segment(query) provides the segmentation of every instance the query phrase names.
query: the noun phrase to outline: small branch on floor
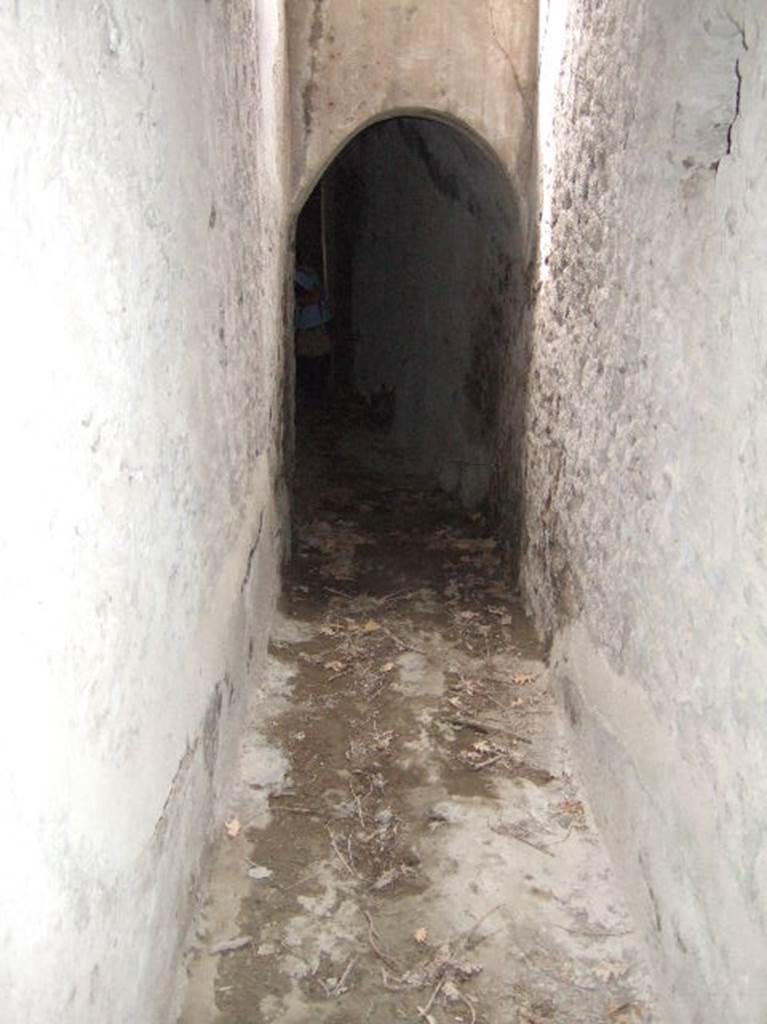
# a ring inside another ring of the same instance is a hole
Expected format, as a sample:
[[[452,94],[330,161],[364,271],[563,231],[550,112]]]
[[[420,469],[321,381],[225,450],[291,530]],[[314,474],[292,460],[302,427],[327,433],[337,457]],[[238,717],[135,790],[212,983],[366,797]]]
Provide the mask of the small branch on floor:
[[[573,929],[563,926],[555,924],[554,927],[573,935],[595,938],[626,937],[634,933],[632,930],[613,931],[608,931],[577,929]]]
[[[377,934],[373,920],[368,911],[364,908],[360,908],[368,923],[368,938],[371,948],[378,959],[392,970],[397,972],[398,977],[401,973],[401,969],[395,960],[383,951],[379,944],[380,938]],[[386,977],[383,982],[386,984]]]
[[[473,771],[479,771],[495,764],[504,758],[505,754],[497,754],[475,765],[471,766]]]
[[[625,1002],[624,1003],[612,1009],[608,1010],[608,1016],[612,1018],[624,1013],[632,1009],[632,1002]]]
[[[443,720],[454,727],[469,729],[483,735],[488,735],[494,732],[508,737],[513,740],[530,745],[532,740],[493,724],[485,724],[474,719],[459,717],[451,717]]]
[[[277,885],[277,888],[282,892],[287,892],[307,882],[315,879],[319,873],[319,869],[316,869],[308,873],[289,885],[285,886]]]
[[[463,1003],[469,1010],[471,1015],[471,1019],[470,1024],[476,1024],[476,1013],[473,1006],[471,1002],[463,993],[458,990],[458,995]]]
[[[467,951],[472,951],[491,938],[505,930],[506,926],[504,925],[473,940],[466,942],[465,946]]]
[[[492,703],[496,705],[500,710],[507,714],[509,713],[509,708],[487,692],[486,688],[484,688],[480,692],[483,697],[488,700]]]
[[[379,606],[393,600],[401,598],[414,596],[418,591],[413,590],[405,590],[396,591],[382,597],[373,599]]]
[[[404,641],[386,627],[382,625],[381,630],[394,641],[397,646],[404,651],[407,651],[420,654],[425,657],[429,656],[426,652]]]
[[[555,854],[545,846],[538,844],[511,831],[504,830],[498,833],[504,835],[505,835],[518,841],[537,851],[550,857],[554,858]],[[493,828],[493,831],[498,831],[498,829]]]
[[[444,720],[449,724],[459,728],[466,728],[484,735],[489,735],[492,730],[482,723],[472,719],[457,717]]]
[[[248,935],[239,936],[239,937],[217,943],[208,949],[208,954],[211,956],[222,955],[243,949],[251,945],[252,941],[252,937]]]
[[[327,830],[330,838],[331,847],[342,864],[347,871],[352,877],[359,878],[358,874],[348,862],[338,847],[336,835],[328,828]]]
[[[316,818],[320,818],[323,816],[308,808],[299,806],[283,805],[277,805],[269,809],[273,811],[281,811],[290,813],[307,815]]]
[[[344,676],[348,675],[351,670],[348,666],[341,671],[327,678],[327,682],[332,682]]]
[[[419,1016],[428,1021],[429,1019],[429,1011],[434,1003],[441,989],[445,979],[442,976],[438,981],[425,1007],[424,1008],[418,1007],[417,1008]]]
[[[482,924],[491,916],[502,909],[503,904],[499,904],[490,909],[484,914],[468,929],[459,933],[454,937],[448,941],[450,945],[457,942],[461,942],[467,949],[473,936]]]
[[[570,838],[573,831],[573,825],[570,825],[567,830],[566,834],[562,837],[558,839],[552,840],[549,844],[549,846],[556,845],[563,843]]]
[[[350,790],[352,794],[358,819],[363,830],[366,830],[367,826],[363,810],[361,796],[350,785]]]
[[[350,866],[356,877],[360,877],[357,871],[354,863],[352,847],[352,840],[351,835],[347,835],[347,844],[348,858]]]
[[[387,991],[396,993],[400,993],[406,990],[407,986],[400,984],[392,984],[387,973],[385,966],[381,965],[381,972],[382,984]]]
[[[349,990],[346,982],[357,961],[357,957],[352,957],[346,967],[338,982],[331,988],[329,994],[334,997],[337,998]]]

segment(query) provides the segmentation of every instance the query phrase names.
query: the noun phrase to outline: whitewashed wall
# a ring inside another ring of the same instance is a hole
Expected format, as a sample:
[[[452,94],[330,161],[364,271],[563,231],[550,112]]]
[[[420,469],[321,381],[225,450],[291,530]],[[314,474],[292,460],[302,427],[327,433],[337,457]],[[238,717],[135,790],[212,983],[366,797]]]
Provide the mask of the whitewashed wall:
[[[554,122],[540,126],[548,138],[549,262],[537,309],[528,415],[525,589],[540,626],[553,638],[552,667],[577,739],[590,793],[654,956],[669,1022],[750,1024],[767,1019],[767,586],[764,510],[767,505],[767,403],[765,399],[767,276],[766,54],[767,11],[762,2],[628,2],[571,0]],[[562,35],[552,30],[548,43],[561,52]],[[556,17],[565,5],[552,0],[548,15]]]
[[[0,270],[5,367],[0,386],[0,442],[4,480],[0,537],[4,603],[4,704],[0,727],[0,986],[3,1020],[27,1024],[167,1022],[180,946],[246,690],[258,673],[276,585],[281,417],[280,393],[285,170],[282,143],[283,32],[278,7],[268,2],[194,3],[117,0],[42,2],[1,4]]]

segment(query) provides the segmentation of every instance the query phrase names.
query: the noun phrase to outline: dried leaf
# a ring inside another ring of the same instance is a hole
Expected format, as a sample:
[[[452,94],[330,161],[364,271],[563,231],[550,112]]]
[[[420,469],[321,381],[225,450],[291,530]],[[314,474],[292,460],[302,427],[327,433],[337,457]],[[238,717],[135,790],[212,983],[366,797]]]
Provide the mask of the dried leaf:
[[[325,669],[334,672],[340,672],[344,670],[346,666],[342,661],[333,660],[325,663],[323,666]]]
[[[238,836],[242,828],[241,823],[237,817],[233,816],[225,821],[225,831],[230,838],[234,838]]]
[[[563,813],[572,816],[581,817],[585,814],[585,809],[582,801],[576,800],[564,800],[559,805],[559,810]]]
[[[381,666],[381,673],[389,673],[394,670],[395,666],[394,662],[387,662]]]
[[[534,675],[527,673],[519,673],[512,675],[511,682],[515,685],[526,685],[534,680]]]
[[[372,633],[380,630],[382,626],[378,622],[372,619],[370,619],[362,625],[362,632],[367,633]]]

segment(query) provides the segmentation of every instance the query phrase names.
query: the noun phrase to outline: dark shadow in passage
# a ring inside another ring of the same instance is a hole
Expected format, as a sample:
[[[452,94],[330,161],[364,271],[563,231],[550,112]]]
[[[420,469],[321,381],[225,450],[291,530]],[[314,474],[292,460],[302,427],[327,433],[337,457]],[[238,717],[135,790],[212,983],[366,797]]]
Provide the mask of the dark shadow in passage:
[[[524,273],[517,202],[504,169],[467,131],[430,118],[405,116],[377,122],[355,136],[330,165],[303,208],[296,226],[296,263],[315,274],[319,286],[312,295],[326,310],[322,326],[333,343],[328,369],[313,375],[306,363],[320,358],[324,343],[318,340],[316,356],[307,355],[312,339],[301,338],[297,400],[297,455],[317,441],[317,419],[335,420],[335,440],[341,452],[369,470],[394,478],[407,475],[437,485],[470,509],[483,509],[502,524],[509,551],[516,552],[520,534],[521,463],[528,352],[520,334],[524,302]]]

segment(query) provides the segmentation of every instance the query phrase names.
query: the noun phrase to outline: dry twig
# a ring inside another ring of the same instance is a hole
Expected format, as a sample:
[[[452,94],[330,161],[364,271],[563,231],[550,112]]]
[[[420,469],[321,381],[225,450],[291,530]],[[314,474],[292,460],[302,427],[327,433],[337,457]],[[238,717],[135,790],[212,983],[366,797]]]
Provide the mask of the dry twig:
[[[428,1020],[428,1014],[442,987],[446,977],[442,975],[437,982],[425,1007],[417,1007],[419,1016]]]
[[[471,1001],[458,989],[458,995],[465,1006],[469,1009],[471,1016],[471,1020],[470,1024],[476,1024],[476,1013],[473,1005]]]
[[[491,766],[501,760],[504,756],[503,754],[499,753],[477,764],[471,766],[473,771],[478,771]]]
[[[360,908],[368,923],[368,937],[370,945],[375,955],[388,967],[399,975],[401,974],[401,970],[396,961],[382,950],[379,944],[380,938],[376,931],[372,917],[365,908]],[[384,978],[384,983],[386,986],[386,978]]]
[[[328,832],[330,839],[331,846],[338,858],[349,874],[356,878],[360,877],[358,874],[345,858],[338,847],[336,835],[328,828]]]
[[[346,967],[340,978],[332,988],[329,993],[335,997],[338,997],[348,990],[345,984],[351,972],[357,961],[357,957],[351,957]]]
[[[528,846],[537,851],[553,858],[555,854],[545,846],[536,843],[522,836],[515,832],[508,829],[500,829],[492,826],[492,830],[499,834],[508,836]]]
[[[221,955],[240,950],[250,946],[252,942],[252,937],[248,935],[239,936],[239,937],[217,943],[209,948],[208,953],[210,956]]]
[[[404,641],[385,626],[381,626],[381,630],[402,650],[420,654],[425,657],[429,657],[426,652]]]

